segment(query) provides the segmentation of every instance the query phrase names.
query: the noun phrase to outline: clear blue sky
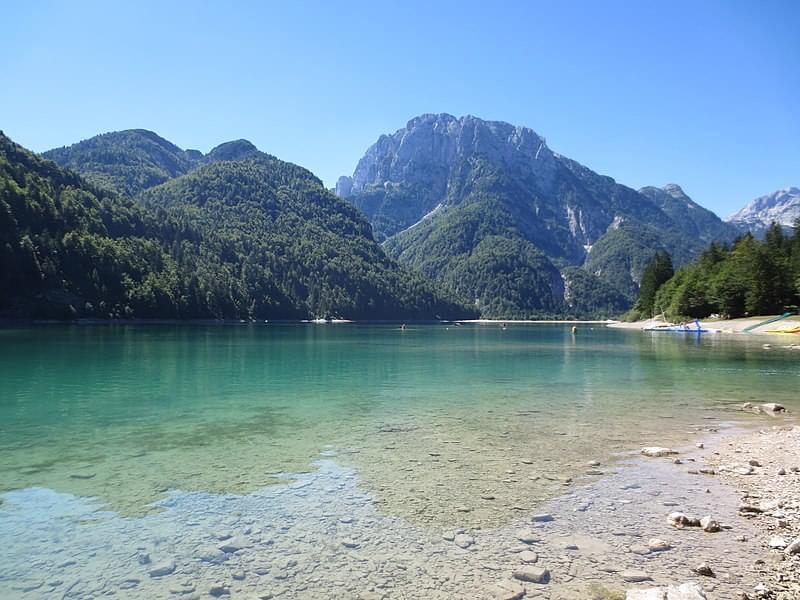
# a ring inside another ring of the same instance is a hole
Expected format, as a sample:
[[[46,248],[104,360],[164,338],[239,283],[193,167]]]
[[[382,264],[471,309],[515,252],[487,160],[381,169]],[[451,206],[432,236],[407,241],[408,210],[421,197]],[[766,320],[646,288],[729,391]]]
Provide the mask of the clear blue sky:
[[[147,127],[183,147],[206,151],[221,141],[244,137],[270,153],[310,168],[330,186],[340,174],[350,174],[365,149],[382,133],[395,131],[415,115],[427,112],[467,114],[529,126],[543,135],[554,150],[633,187],[678,182],[695,200],[725,216],[751,198],[788,185],[800,185],[800,1],[698,1],[476,2],[466,1],[272,2],[41,2],[4,2],[0,62],[0,128],[20,143],[38,152],[113,130]]]

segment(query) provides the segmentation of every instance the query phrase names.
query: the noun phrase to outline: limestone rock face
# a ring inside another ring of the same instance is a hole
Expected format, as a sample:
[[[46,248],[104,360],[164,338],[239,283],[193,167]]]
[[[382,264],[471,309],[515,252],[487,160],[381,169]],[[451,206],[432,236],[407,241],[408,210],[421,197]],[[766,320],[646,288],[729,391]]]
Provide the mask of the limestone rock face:
[[[750,231],[759,238],[763,235],[772,222],[777,222],[786,229],[791,228],[795,220],[800,217],[800,187],[788,187],[754,199],[741,209],[729,217],[728,222],[736,226],[742,231]]]
[[[390,254],[473,301],[486,314],[498,318],[501,309],[481,306],[503,291],[497,307],[513,305],[518,297],[554,295],[560,303],[503,308],[509,315],[552,314],[596,310],[596,301],[602,297],[612,313],[637,298],[640,274],[658,249],[669,252],[677,266],[693,258],[712,241],[732,241],[739,231],[688,198],[676,184],[636,191],[552,151],[543,137],[531,129],[503,122],[483,120],[469,115],[460,118],[447,114],[426,114],[416,117],[394,133],[380,136],[357,163],[352,177],[341,177],[335,191],[362,211],[371,222],[375,236]],[[513,281],[530,280],[532,272],[542,272],[547,278],[560,271],[566,285],[539,285],[533,292],[503,279],[503,274],[511,272]],[[548,264],[534,264],[527,272],[519,267],[518,255],[541,252]],[[583,292],[595,295],[592,308],[581,308],[576,300]],[[508,250],[497,239],[515,242],[518,246]],[[489,282],[475,273],[498,275]],[[602,284],[611,288],[597,291]]]

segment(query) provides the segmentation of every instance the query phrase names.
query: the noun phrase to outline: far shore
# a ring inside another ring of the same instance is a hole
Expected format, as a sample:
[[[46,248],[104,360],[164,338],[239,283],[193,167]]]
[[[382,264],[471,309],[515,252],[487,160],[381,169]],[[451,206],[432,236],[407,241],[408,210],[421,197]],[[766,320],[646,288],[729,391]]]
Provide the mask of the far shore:
[[[769,321],[779,315],[749,317],[734,319],[699,319],[700,323],[703,328],[715,333],[734,334],[748,333],[759,335],[778,335],[789,340],[796,338],[800,341],[800,334],[790,331],[800,326],[800,316],[796,315],[777,321],[769,323]],[[631,322],[612,321],[608,323],[608,327],[622,329],[643,330],[647,328],[667,324],[664,320],[657,318]]]

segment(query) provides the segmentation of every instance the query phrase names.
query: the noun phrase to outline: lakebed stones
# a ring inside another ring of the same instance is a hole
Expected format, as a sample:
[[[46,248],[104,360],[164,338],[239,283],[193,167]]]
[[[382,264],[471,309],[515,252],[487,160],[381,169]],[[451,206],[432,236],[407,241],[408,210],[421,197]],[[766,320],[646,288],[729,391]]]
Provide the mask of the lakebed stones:
[[[163,577],[171,574],[176,570],[176,563],[172,560],[164,560],[152,565],[148,571],[149,577],[156,578]]]
[[[661,552],[665,551],[670,550],[672,546],[667,542],[661,539],[653,538],[648,541],[648,547],[651,552]]]
[[[530,564],[538,562],[538,554],[532,551],[528,550],[523,550],[519,555],[520,560],[524,563],[528,563]]]
[[[788,545],[783,551],[788,555],[800,555],[800,538],[797,538]]]
[[[715,533],[721,531],[721,527],[717,521],[713,519],[710,515],[708,515],[700,519],[700,525],[705,532],[711,533]]]
[[[513,577],[521,581],[532,583],[545,584],[549,582],[550,578],[550,573],[548,569],[541,567],[530,565],[525,565],[516,569],[513,574]]]
[[[707,563],[703,562],[692,568],[693,572],[699,575],[709,577],[715,577],[714,573],[710,566]]]
[[[679,454],[678,452],[670,448],[653,446],[654,447],[645,447],[641,449],[641,454],[648,457],[662,457]]]
[[[522,598],[526,595],[526,588],[520,582],[513,580],[498,582],[489,588],[490,595],[496,600],[518,600]]]
[[[536,514],[531,517],[531,521],[534,523],[544,523],[553,521],[553,515],[546,513]]]
[[[631,583],[635,583],[647,581],[651,580],[651,576],[645,572],[640,570],[625,570],[620,573],[621,578],[626,582]]]
[[[526,544],[532,544],[540,541],[540,538],[530,529],[524,528],[526,529],[521,529],[516,532],[516,538],[520,541]]]
[[[686,527],[701,527],[705,532],[714,533],[721,531],[722,527],[711,515],[707,515],[700,519],[690,517],[681,512],[671,512],[667,518],[667,522],[672,526],[678,529]]]
[[[768,546],[773,549],[783,550],[788,546],[783,537],[777,536],[772,536],[768,542]]]
[[[455,545],[463,549],[467,549],[475,544],[475,539],[473,536],[466,534],[462,533],[455,536],[453,542],[454,540]]]
[[[693,527],[700,527],[700,522],[698,519],[689,517],[685,514],[681,512],[673,512],[668,515],[667,520],[669,524],[676,528]]]
[[[242,536],[236,536],[227,539],[218,546],[219,550],[227,554],[235,553],[249,546],[250,544],[248,540]]]
[[[689,582],[677,586],[671,585],[665,588],[663,587],[640,590],[629,590],[626,594],[626,600],[707,600],[705,593],[700,585],[693,582]]]
[[[742,410],[753,412],[756,414],[766,414],[773,415],[777,413],[782,413],[786,411],[785,406],[778,403],[765,403],[758,405],[749,402],[747,402],[742,405]]]

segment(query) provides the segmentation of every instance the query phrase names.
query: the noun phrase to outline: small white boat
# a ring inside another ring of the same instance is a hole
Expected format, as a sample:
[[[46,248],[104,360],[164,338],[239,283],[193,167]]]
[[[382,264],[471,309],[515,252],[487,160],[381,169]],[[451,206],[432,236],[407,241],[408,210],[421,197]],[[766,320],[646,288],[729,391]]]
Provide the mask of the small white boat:
[[[671,324],[666,324],[648,327],[644,328],[645,331],[676,333],[708,333],[710,330],[703,328],[699,320],[695,320],[693,323]]]

